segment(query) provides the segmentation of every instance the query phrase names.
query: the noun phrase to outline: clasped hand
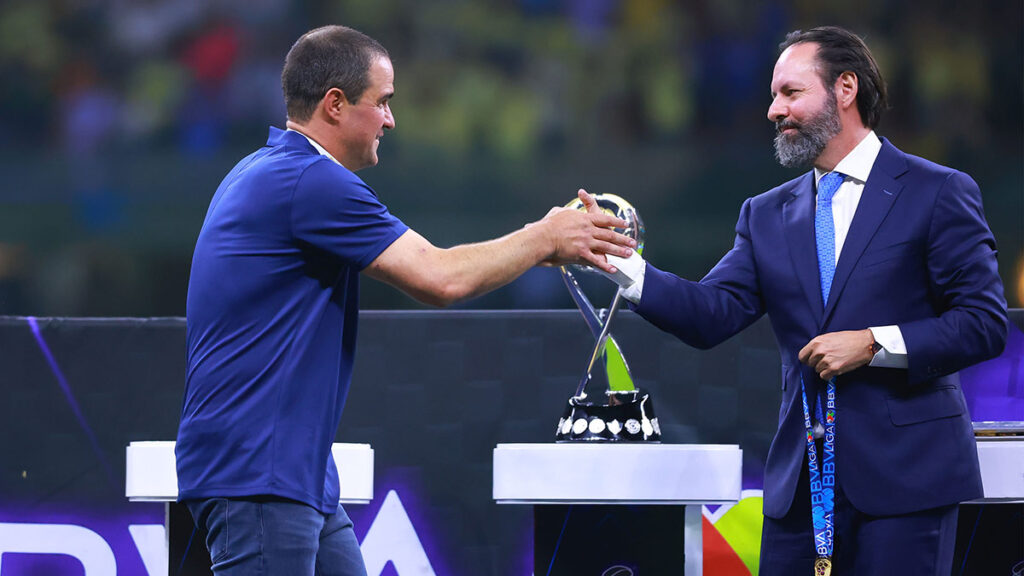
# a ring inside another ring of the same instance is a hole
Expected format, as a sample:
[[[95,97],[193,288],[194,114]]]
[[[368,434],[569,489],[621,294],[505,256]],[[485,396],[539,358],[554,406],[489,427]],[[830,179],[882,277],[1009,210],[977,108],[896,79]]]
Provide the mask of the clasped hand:
[[[854,370],[870,363],[873,356],[872,346],[874,342],[874,336],[868,328],[863,330],[833,332],[820,335],[811,340],[799,353],[799,360],[806,365],[814,369],[822,380],[829,380],[834,377]]]
[[[627,224],[624,220],[608,214],[600,209],[594,197],[581,188],[577,194],[587,210],[584,211],[563,207],[552,208],[544,218],[535,224],[546,227],[552,237],[553,252],[544,260],[543,264],[553,266],[568,264],[588,264],[612,274],[616,273],[616,268],[607,262],[605,255],[610,254],[626,258],[632,253],[631,249],[636,247],[636,241],[628,236],[615,232],[612,228],[625,228]]]

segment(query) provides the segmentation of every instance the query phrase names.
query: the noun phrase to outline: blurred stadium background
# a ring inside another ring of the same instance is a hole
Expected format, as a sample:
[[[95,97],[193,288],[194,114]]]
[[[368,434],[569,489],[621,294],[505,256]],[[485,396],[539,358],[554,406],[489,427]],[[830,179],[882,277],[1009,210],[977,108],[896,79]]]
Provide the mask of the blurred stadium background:
[[[967,2],[862,0],[858,2],[695,0],[305,0],[4,0],[0,5],[0,315],[75,316],[183,316],[191,251],[210,197],[221,178],[239,158],[266,142],[267,125],[285,122],[279,76],[285,52],[303,31],[328,23],[349,24],[381,40],[396,64],[396,128],[381,141],[381,164],[360,173],[396,214],[439,246],[481,240],[507,232],[572,198],[577,187],[625,195],[646,218],[649,258],[661,267],[698,278],[732,245],[733,228],[742,200],[797,175],[776,165],[772,153],[772,127],[765,117],[777,44],[790,29],[833,23],[844,25],[867,38],[888,80],[893,105],[878,131],[902,149],[966,171],[978,181],[1000,250],[1000,266],[1011,308],[1024,306],[1024,11],[1021,0]],[[540,308],[572,306],[553,270],[534,270],[509,287],[464,306],[479,308]],[[396,291],[368,280],[363,292],[364,309],[419,307]]]

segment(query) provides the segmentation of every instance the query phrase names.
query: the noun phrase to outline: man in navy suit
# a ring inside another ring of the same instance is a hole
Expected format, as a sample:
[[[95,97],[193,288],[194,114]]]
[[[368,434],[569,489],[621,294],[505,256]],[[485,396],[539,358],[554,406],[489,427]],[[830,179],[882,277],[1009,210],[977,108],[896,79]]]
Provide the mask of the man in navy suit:
[[[827,27],[788,34],[774,70],[768,119],[777,126],[776,155],[784,166],[814,166],[812,171],[743,202],[733,247],[700,282],[688,281],[644,263],[636,255],[618,266],[637,281],[623,281],[636,313],[694,347],[709,348],[736,334],[767,312],[776,336],[782,362],[782,405],[765,468],[761,576],[827,573],[823,561],[841,575],[950,574],[958,503],[983,496],[975,442],[957,371],[1001,353],[1007,333],[1006,304],[997,270],[995,241],[984,217],[979,187],[968,175],[904,153],[873,132],[886,105],[886,88],[870,51],[859,37],[841,28]]]

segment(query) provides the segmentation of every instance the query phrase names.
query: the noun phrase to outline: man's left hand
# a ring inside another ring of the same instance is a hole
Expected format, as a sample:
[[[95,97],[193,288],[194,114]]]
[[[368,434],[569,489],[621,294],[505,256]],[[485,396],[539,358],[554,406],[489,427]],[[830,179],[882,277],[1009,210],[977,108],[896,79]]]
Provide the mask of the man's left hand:
[[[822,380],[829,380],[834,377],[854,370],[868,364],[872,360],[874,353],[872,349],[874,342],[874,337],[870,329],[854,331],[844,331],[822,334],[811,340],[799,353],[799,360],[814,369]]]

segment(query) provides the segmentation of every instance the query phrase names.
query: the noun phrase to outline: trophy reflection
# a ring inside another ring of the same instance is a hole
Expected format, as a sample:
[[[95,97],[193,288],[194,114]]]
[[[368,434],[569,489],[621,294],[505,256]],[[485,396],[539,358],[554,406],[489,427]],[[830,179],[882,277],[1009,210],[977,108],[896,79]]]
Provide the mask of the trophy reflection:
[[[610,333],[610,327],[623,300],[622,289],[618,288],[609,307],[604,310],[596,310],[579,285],[572,271],[596,273],[590,266],[561,266],[560,271],[569,292],[595,339],[595,344],[584,373],[574,395],[570,398],[556,429],[556,442],[584,441],[595,442],[635,441],[644,442],[660,442],[660,429],[649,394],[643,392],[634,385],[629,366],[617,343]],[[627,227],[618,231],[636,240],[636,251],[641,254],[644,246],[644,225],[635,208],[621,197],[611,194],[596,194],[595,199],[602,210],[627,222]],[[600,402],[590,401],[586,390],[597,363],[603,363],[609,386]],[[571,208],[585,209],[581,200],[577,199],[566,205]]]

